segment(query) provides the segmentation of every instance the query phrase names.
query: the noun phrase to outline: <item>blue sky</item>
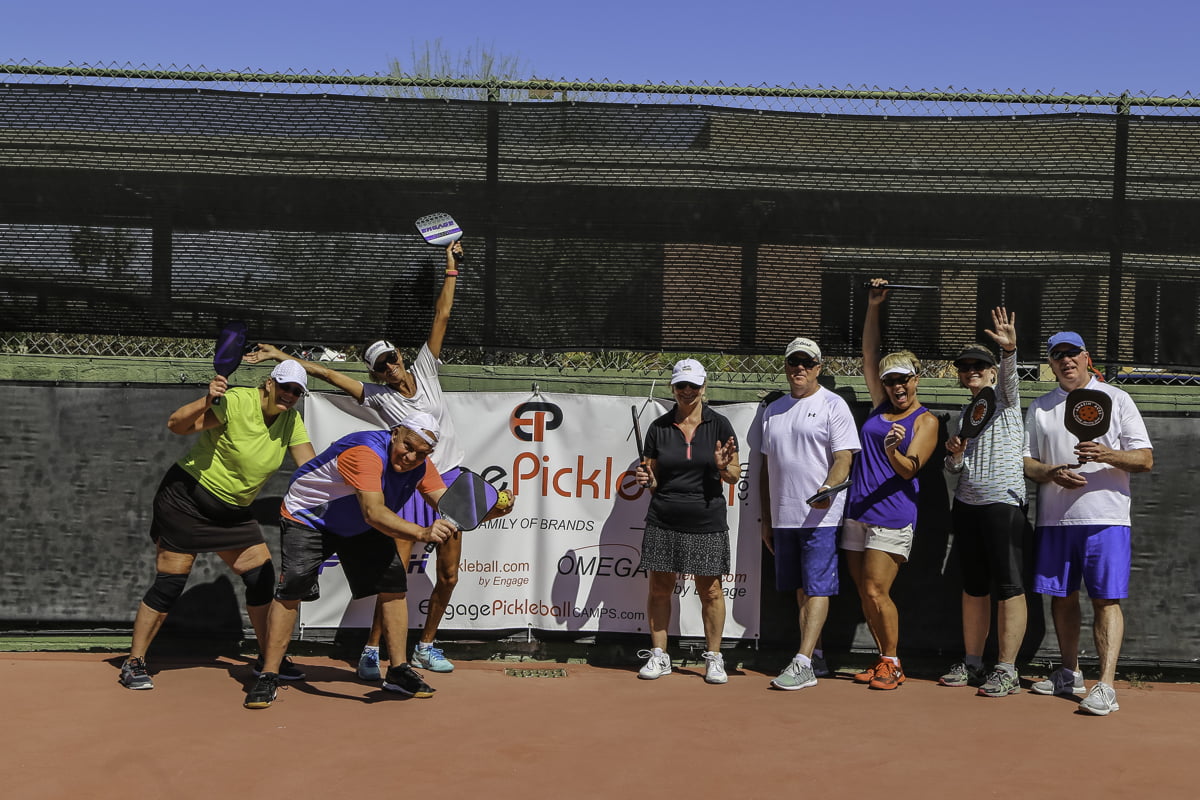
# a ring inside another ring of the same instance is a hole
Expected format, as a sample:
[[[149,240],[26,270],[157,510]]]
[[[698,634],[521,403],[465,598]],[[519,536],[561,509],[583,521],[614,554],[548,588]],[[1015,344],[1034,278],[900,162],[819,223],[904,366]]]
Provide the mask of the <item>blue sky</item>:
[[[498,53],[519,57],[531,77],[644,82],[788,85],[1084,93],[1200,94],[1200,59],[1195,56],[1200,5],[1193,0],[1063,2],[1059,0],[945,0],[738,2],[734,0],[677,2],[612,0],[604,4],[541,0],[429,2],[274,0],[125,1],[63,0],[48,4],[19,0],[6,5],[0,29],[0,62],[32,61],[53,65],[126,63],[230,70],[383,73],[393,56],[409,61],[414,45],[440,38],[447,50],[482,43]]]

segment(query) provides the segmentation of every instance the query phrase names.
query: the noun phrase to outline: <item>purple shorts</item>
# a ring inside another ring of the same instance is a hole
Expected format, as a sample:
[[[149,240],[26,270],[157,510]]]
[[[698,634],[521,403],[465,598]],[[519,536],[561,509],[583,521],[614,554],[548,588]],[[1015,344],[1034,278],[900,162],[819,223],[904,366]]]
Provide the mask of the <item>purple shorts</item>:
[[[837,595],[839,590],[837,560],[837,538],[839,526],[812,528],[773,528],[775,558],[776,588],[781,591],[802,590],[807,596],[826,597]]]
[[[1092,599],[1123,599],[1128,597],[1128,588],[1131,569],[1131,532],[1129,526],[1077,525],[1073,526],[1046,526],[1036,528],[1036,561],[1034,591],[1041,594],[1065,597],[1078,590],[1082,581]]]

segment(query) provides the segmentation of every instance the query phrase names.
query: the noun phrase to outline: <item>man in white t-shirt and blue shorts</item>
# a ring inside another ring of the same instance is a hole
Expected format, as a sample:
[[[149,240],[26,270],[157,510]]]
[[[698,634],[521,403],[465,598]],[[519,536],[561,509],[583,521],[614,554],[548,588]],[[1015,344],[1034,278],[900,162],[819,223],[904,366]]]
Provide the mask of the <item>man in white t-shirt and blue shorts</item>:
[[[856,424],[845,400],[817,383],[821,368],[821,352],[817,343],[799,336],[786,347],[784,371],[790,391],[764,408],[757,445],[762,455],[759,481],[764,545],[775,555],[776,587],[782,591],[795,591],[799,610],[800,645],[796,656],[770,684],[777,689],[796,690],[816,685],[818,667],[825,673],[818,645],[829,607],[829,597],[838,594],[837,541],[846,495],[840,492],[810,506],[806,499],[849,478],[853,455],[861,449]]]
[[[1129,394],[1092,377],[1090,357],[1080,334],[1066,330],[1049,337],[1047,348],[1049,364],[1060,386],[1032,402],[1025,417],[1029,444],[1024,455],[1025,475],[1039,484],[1034,592],[1051,595],[1051,610],[1063,666],[1031,688],[1036,694],[1082,695],[1086,692],[1078,663],[1081,616],[1079,593],[1081,582],[1087,589],[1094,611],[1093,633],[1100,664],[1100,678],[1079,705],[1082,711],[1102,716],[1119,709],[1112,683],[1125,627],[1120,602],[1127,597],[1131,566],[1130,473],[1151,471],[1154,453],[1143,421]],[[1078,387],[1101,391],[1113,399],[1109,430],[1095,441],[1081,442],[1064,427],[1067,394]]]

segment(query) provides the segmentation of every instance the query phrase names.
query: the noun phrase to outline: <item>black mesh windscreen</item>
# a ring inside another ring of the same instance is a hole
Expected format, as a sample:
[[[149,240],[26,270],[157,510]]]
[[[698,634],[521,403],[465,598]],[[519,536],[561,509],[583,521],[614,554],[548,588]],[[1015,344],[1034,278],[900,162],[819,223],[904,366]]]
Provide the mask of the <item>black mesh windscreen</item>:
[[[468,258],[459,280],[448,346],[490,349],[775,352],[795,335],[817,336],[829,356],[856,355],[867,278],[938,287],[895,292],[887,307],[885,345],[939,358],[979,338],[995,303],[1017,310],[1024,347],[1036,351],[1051,332],[1066,328],[1081,332],[1096,355],[1111,362],[1200,367],[1197,329],[1200,258],[1200,130],[1195,119],[1084,114],[934,118],[837,116],[690,106],[644,106],[559,102],[517,103],[11,84],[0,86],[0,330],[208,337],[232,318],[248,322],[252,339],[345,344],[387,335],[409,346],[424,340],[442,277],[443,253],[420,240],[412,221],[432,211],[448,211],[462,225]]]

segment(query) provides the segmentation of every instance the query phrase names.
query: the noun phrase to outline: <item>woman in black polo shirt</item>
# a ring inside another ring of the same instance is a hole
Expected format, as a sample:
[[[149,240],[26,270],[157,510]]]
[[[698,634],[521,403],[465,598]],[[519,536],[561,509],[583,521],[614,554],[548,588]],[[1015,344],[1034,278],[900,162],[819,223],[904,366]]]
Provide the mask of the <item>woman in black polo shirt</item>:
[[[645,461],[637,470],[638,481],[654,493],[647,514],[642,550],[642,567],[649,571],[648,613],[652,650],[639,651],[639,657],[648,659],[639,672],[639,679],[655,679],[672,671],[670,656],[665,653],[673,593],[678,574],[692,575],[702,606],[702,616],[708,650],[703,655],[707,664],[705,681],[723,685],[727,680],[720,648],[726,609],[720,577],[730,571],[730,548],[726,515],[727,494],[723,483],[735,484],[740,478],[736,436],[728,419],[703,403],[706,371],[694,358],[675,363],[670,384],[677,406],[650,424],[645,441]]]

